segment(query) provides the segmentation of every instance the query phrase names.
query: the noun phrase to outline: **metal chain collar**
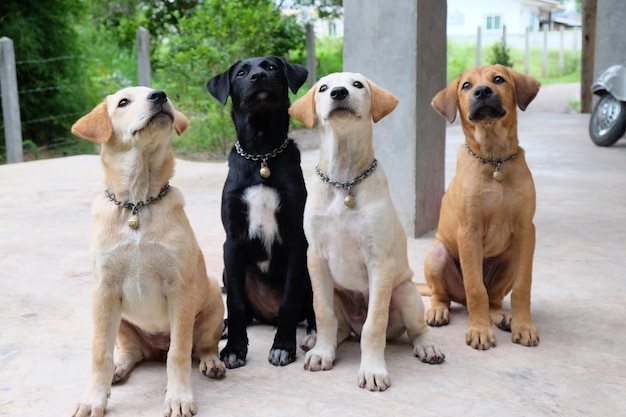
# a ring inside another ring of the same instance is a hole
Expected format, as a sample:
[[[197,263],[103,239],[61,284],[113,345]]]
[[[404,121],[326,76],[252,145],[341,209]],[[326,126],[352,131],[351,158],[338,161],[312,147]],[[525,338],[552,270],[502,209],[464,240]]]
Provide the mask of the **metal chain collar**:
[[[246,159],[254,161],[266,161],[269,159],[274,157],[283,152],[283,151],[293,139],[288,137],[287,137],[280,146],[272,151],[265,154],[254,155],[248,154],[244,152],[239,141],[235,142],[235,149],[238,154]]]
[[[464,144],[469,154],[483,163],[487,163],[495,165],[499,169],[502,164],[513,160],[519,155],[520,149],[518,148],[516,152],[504,159],[499,159],[497,160],[493,159],[489,159],[483,158],[479,156],[474,152],[471,149],[467,143]]]
[[[368,168],[353,180],[348,182],[343,182],[333,181],[320,170],[322,169],[318,166],[315,167],[316,174],[321,178],[324,183],[329,184],[336,188],[341,188],[346,189],[350,193],[353,186],[361,182],[371,175],[374,171],[377,165],[377,161],[378,160],[374,159]]]
[[[162,188],[159,193],[156,197],[152,196],[145,201],[140,201],[136,203],[132,203],[128,201],[124,203],[116,199],[115,194],[107,190],[104,191],[107,198],[116,205],[125,208],[130,208],[132,214],[136,214],[139,210],[141,208],[161,199],[169,191],[170,187],[169,181]]]

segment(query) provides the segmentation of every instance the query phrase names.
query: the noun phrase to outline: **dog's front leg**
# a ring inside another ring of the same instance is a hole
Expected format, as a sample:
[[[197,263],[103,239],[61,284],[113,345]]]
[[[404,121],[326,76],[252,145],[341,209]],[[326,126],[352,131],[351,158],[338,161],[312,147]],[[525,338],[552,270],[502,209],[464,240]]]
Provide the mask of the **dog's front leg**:
[[[537,346],[539,343],[539,333],[531,318],[530,305],[532,274],[532,267],[535,242],[535,226],[530,222],[528,226],[522,229],[519,238],[514,240],[512,247],[512,252],[514,280],[511,296],[511,323],[512,341],[526,346]]]
[[[99,279],[94,289],[92,297],[93,335],[91,378],[87,389],[83,397],[75,407],[72,417],[102,417],[107,404],[115,368],[113,356],[115,341],[121,319],[121,295],[115,286],[105,283],[103,279]]]
[[[469,322],[466,334],[466,344],[475,349],[485,350],[496,346],[496,339],[491,326],[488,294],[483,281],[483,262],[482,229],[468,224],[459,233],[459,256],[463,277],[469,315]]]
[[[243,244],[228,238],[224,244],[224,264],[227,293],[228,339],[227,343],[220,353],[220,358],[229,369],[237,368],[245,365],[248,348],[247,327],[248,319],[246,309],[245,282],[246,278],[246,256]]]
[[[384,355],[386,343],[386,332],[389,319],[389,309],[392,292],[392,265],[387,265],[385,261],[381,261],[380,264],[368,268],[370,295],[369,293],[368,310],[361,337],[361,363],[357,378],[359,387],[374,391],[384,391],[392,384],[387,370]]]
[[[193,331],[195,315],[194,304],[179,295],[185,291],[177,287],[175,290],[168,293],[168,305],[171,330],[170,337],[170,345],[167,357],[167,384],[166,395],[163,412],[165,417],[176,416],[190,417],[196,413],[196,404],[193,398],[190,376],[191,372],[191,361],[193,341]],[[174,281],[180,282],[181,277]]]
[[[312,371],[327,370],[332,369],[335,357],[337,342],[338,321],[335,313],[334,302],[334,282],[330,271],[327,262],[317,255],[310,247],[307,253],[307,262],[313,288],[314,308],[318,334],[314,347],[306,353],[305,359],[304,368]]]

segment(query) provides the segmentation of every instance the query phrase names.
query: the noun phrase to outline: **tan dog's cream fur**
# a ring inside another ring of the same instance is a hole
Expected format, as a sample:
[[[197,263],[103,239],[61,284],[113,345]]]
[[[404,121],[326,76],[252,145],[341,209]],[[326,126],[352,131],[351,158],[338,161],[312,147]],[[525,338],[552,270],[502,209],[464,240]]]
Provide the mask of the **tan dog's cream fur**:
[[[304,226],[309,245],[307,255],[314,295],[314,305],[318,329],[315,347],[306,354],[305,367],[312,371],[332,369],[337,345],[353,333],[361,336],[361,363],[358,375],[358,386],[374,391],[384,391],[390,384],[384,356],[386,338],[396,338],[407,332],[415,355],[425,362],[436,363],[443,361],[445,355],[432,340],[424,319],[423,303],[411,280],[413,274],[408,264],[406,236],[390,197],[387,180],[382,168],[380,164],[370,175],[351,190],[357,204],[351,209],[345,205],[346,190],[333,187],[316,176],[312,180],[305,209]],[[372,120],[377,123],[397,106],[397,98],[358,73],[336,73],[324,77],[290,108],[290,114],[310,127],[318,120],[321,132],[319,168],[333,181],[349,182],[367,170],[374,159],[372,136]]]
[[[211,377],[222,377],[226,369],[218,356],[218,344],[221,334],[224,309],[219,284],[207,275],[203,256],[183,208],[183,196],[177,189],[171,188],[162,198],[138,210],[139,227],[133,230],[127,225],[130,209],[117,206],[102,193],[94,202],[90,249],[95,278],[92,307],[94,324],[91,379],[84,396],[74,410],[73,417],[98,417],[104,414],[112,382],[123,380],[141,359],[162,359],[167,350],[167,383],[164,416],[190,416],[197,413],[190,380],[192,353],[200,359],[200,372]],[[175,110],[163,92],[156,92],[146,87],[130,87],[109,96],[91,112],[76,122],[71,131],[78,136],[102,144],[101,156],[106,189],[113,193],[118,201],[140,202],[156,196],[173,175],[174,157],[171,147],[172,132],[183,133],[189,124],[184,116]]]
[[[535,208],[535,192],[533,180],[524,158],[524,151],[518,146],[517,127],[517,106],[524,110],[537,94],[540,85],[536,80],[499,65],[468,70],[435,96],[432,102],[433,107],[451,122],[455,119],[458,108],[467,145],[476,156],[471,155],[464,145],[460,147],[457,156],[456,174],[443,198],[436,240],[425,261],[425,276],[432,295],[431,309],[427,313],[427,324],[438,326],[447,324],[449,320],[449,305],[452,300],[466,305],[469,313],[469,325],[466,334],[466,343],[475,349],[487,349],[496,345],[496,339],[491,326],[493,322],[502,329],[511,331],[513,342],[532,347],[539,343],[539,334],[531,319],[530,304],[532,265],[535,242],[535,229],[533,223]],[[511,312],[504,312],[502,304],[503,297],[511,291]],[[501,166],[502,181],[498,181],[493,177],[498,160],[502,161]],[[513,160],[509,158],[519,152]]]

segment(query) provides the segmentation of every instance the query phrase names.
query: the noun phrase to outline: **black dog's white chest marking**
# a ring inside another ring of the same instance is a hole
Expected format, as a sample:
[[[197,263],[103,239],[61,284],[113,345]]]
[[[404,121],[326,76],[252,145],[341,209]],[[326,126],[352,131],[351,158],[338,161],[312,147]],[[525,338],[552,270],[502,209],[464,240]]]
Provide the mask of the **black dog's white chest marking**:
[[[257,263],[259,268],[263,272],[268,272],[271,256],[272,245],[276,241],[282,243],[276,219],[276,213],[279,207],[280,201],[278,193],[274,189],[261,185],[246,188],[242,198],[248,207],[248,225],[249,223],[248,235],[249,239],[253,239],[257,238],[261,240],[268,256],[268,260]]]

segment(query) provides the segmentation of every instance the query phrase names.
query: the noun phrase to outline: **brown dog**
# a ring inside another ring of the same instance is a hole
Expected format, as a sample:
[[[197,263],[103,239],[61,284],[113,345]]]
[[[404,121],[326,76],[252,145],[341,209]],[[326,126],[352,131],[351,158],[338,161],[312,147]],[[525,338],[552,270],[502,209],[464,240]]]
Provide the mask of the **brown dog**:
[[[449,323],[449,304],[453,301],[466,305],[469,312],[469,323],[465,342],[475,349],[488,349],[496,345],[496,339],[491,327],[492,322],[500,328],[512,332],[512,341],[527,346],[536,346],[539,342],[539,334],[531,319],[530,300],[535,233],[533,218],[535,210],[535,192],[533,180],[524,158],[524,151],[518,146],[516,105],[523,111],[537,94],[540,84],[533,79],[500,65],[493,65],[468,70],[435,96],[431,105],[451,123],[455,120],[458,108],[466,141],[458,150],[456,174],[443,198],[436,240],[425,261],[425,276],[432,296],[431,307],[427,314],[427,323],[436,327]],[[501,300],[511,291],[511,312],[504,312]]]
[[[72,413],[77,417],[99,417],[104,414],[111,383],[123,380],[139,361],[167,358],[167,383],[164,416],[191,416],[196,410],[190,379],[192,352],[200,359],[200,372],[209,377],[223,377],[226,368],[218,356],[218,343],[221,335],[224,307],[218,282],[207,277],[203,256],[183,208],[183,195],[168,183],[173,174],[174,157],[171,147],[172,131],[182,134],[188,126],[187,119],[174,108],[164,92],[144,87],[132,87],[118,91],[74,124],[72,131],[75,135],[102,144],[101,158],[104,170],[106,191],[97,198],[92,209],[94,217],[90,245],[95,281],[92,302],[94,324],[91,379],[85,394]]]

